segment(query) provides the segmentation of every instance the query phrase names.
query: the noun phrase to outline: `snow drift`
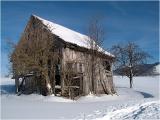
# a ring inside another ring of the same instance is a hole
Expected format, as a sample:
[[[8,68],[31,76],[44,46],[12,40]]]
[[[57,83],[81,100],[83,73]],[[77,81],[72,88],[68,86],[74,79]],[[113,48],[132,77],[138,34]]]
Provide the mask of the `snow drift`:
[[[14,81],[8,78],[1,78],[1,115],[2,119],[50,119],[55,120],[59,119],[64,120],[108,120],[114,119],[112,120],[118,119],[122,120],[127,119],[160,119],[159,112],[160,112],[159,95],[159,88],[160,84],[159,80],[159,76],[153,77],[134,77],[134,88],[132,89],[129,88],[129,82],[128,78],[124,77],[114,76],[114,80],[118,95],[104,95],[96,96],[91,94],[87,96],[82,97],[76,101],[66,99],[61,97],[53,96],[47,96],[47,97],[40,95],[33,94],[31,95],[26,95],[16,96],[12,90],[14,90]],[[9,87],[3,87],[4,85]]]

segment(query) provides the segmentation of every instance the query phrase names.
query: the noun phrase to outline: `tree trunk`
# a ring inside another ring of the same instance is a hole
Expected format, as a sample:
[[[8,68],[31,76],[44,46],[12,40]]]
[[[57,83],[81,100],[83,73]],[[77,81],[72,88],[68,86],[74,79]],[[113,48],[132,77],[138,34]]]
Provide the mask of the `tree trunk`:
[[[134,77],[130,76],[130,88],[134,87],[133,86],[133,78]]]
[[[91,61],[91,81],[90,85],[91,83],[90,88],[90,92],[93,93],[94,93],[94,72],[95,68],[94,70],[95,66],[94,68],[95,64],[94,66],[95,61],[94,56],[94,51],[92,49],[91,59],[90,63]],[[93,47],[93,46],[92,45],[92,47]]]
[[[133,86],[133,78],[132,69],[130,69],[130,78],[129,76],[130,80],[130,88],[134,87]]]
[[[92,84],[91,93],[94,93],[94,63],[92,63],[92,79],[91,77]]]

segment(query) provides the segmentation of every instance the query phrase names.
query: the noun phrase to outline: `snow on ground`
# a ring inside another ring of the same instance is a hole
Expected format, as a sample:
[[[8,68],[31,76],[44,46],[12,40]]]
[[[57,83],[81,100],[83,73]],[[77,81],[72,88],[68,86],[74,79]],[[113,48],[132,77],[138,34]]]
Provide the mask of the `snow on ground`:
[[[45,96],[35,94],[18,96],[14,94],[14,81],[8,78],[2,78],[1,81],[1,118],[4,119],[50,119],[55,120],[59,119],[64,120],[109,120],[121,119],[119,120],[130,119],[160,119],[159,113],[160,111],[159,94],[160,96],[159,89],[160,84],[159,80],[159,76],[153,77],[134,77],[134,84],[133,89],[128,88],[129,86],[129,80],[125,77],[114,76],[114,81],[118,95],[102,95],[96,96],[91,94],[87,96],[84,96],[75,101],[60,97],[55,96],[51,96],[43,97]]]
[[[119,119],[158,119],[159,114],[158,110],[159,112],[160,110],[159,102],[157,101],[153,101],[151,102],[147,102],[139,104],[135,104],[135,105],[123,108],[110,112],[109,112],[106,114],[105,115],[103,118],[99,118],[95,120],[105,120],[114,119],[112,120]]]
[[[160,76],[149,76],[145,77],[134,77],[133,84],[133,88],[134,92],[136,91],[141,93],[145,98],[152,98],[150,97],[158,98],[160,95],[160,91],[159,93],[160,87]],[[128,88],[129,86],[129,79],[126,77],[114,76],[114,81],[116,85],[117,88]]]

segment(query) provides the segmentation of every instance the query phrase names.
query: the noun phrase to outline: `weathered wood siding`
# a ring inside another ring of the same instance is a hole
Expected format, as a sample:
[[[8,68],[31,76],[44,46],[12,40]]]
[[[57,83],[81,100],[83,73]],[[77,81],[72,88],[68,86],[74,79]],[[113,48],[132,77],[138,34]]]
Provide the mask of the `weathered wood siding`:
[[[65,48],[63,51],[63,65],[65,70],[65,65],[70,61],[75,62],[79,62],[83,63],[83,93],[84,95],[89,94],[91,87],[92,89],[91,74],[91,67],[90,63],[91,59],[91,55],[86,52],[82,52],[74,50],[69,48]],[[112,77],[112,71],[108,71],[108,72],[104,69],[103,62],[102,64],[100,58],[97,58],[97,62],[98,61],[100,66],[97,66],[95,70],[95,79],[94,83],[95,85],[94,87],[95,93],[104,93],[102,87],[100,83],[100,79],[104,80],[107,86],[111,86],[111,87],[113,86]],[[110,64],[112,63],[108,60],[110,63]],[[99,71],[100,69],[100,73]]]
[[[33,17],[30,20],[26,27],[24,32],[19,43],[19,44],[24,40],[26,41],[24,46],[22,45],[24,47],[28,47],[33,44],[37,45],[38,46],[40,41],[41,42],[45,44],[46,44],[47,40],[50,39],[54,41],[54,53],[58,54],[58,56],[48,56],[48,59],[52,60],[51,61],[51,66],[50,71],[51,75],[49,77],[51,86],[53,90],[53,93],[55,93],[55,65],[58,60],[61,67],[60,75],[61,77],[61,84],[62,94],[63,94],[65,86],[65,79],[64,78],[65,74],[64,72],[66,68],[67,70],[66,66],[68,62],[72,62],[81,63],[81,71],[77,71],[77,73],[83,73],[83,79],[80,83],[80,89],[82,89],[82,94],[85,95],[89,94],[92,88],[92,83],[91,66],[90,62],[92,61],[91,56],[85,49],[81,50],[80,51],[81,48],[77,46],[75,48],[74,44],[74,49],[71,48],[66,45],[69,44],[65,42],[57,36],[56,36],[49,31],[40,21]],[[105,82],[105,84],[110,87],[110,91],[111,89],[112,91],[113,85],[112,71],[106,71],[102,62],[101,63],[101,59],[106,60],[104,61],[109,61],[110,65],[112,62],[108,59],[104,58],[106,57],[100,58],[102,57],[97,57],[97,66],[95,70],[95,74],[94,89],[95,93],[102,93],[104,92],[101,83],[100,85],[100,80],[106,81]],[[29,89],[36,89],[37,85],[41,87],[46,85],[47,84],[45,80],[43,79],[36,78],[36,83],[33,79],[34,83],[30,81],[31,80],[26,81],[26,88]],[[34,55],[37,62],[41,61],[39,56],[43,57],[43,53],[38,53]],[[40,44],[39,48],[43,50],[43,44]],[[46,67],[47,62],[45,61],[46,62],[42,67]],[[76,69],[80,69],[80,65],[76,67],[79,67],[79,68]],[[16,85],[18,84],[16,81]],[[49,70],[48,68],[47,73]]]

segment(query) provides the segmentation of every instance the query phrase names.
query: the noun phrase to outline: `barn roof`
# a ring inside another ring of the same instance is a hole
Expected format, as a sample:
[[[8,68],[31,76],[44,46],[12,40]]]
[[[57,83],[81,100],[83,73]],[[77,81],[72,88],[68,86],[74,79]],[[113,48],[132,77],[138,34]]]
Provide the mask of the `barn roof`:
[[[86,49],[90,49],[90,47],[89,43],[90,43],[88,38],[90,37],[87,36],[77,32],[65,27],[55,23],[51,22],[40,17],[35,15],[32,16],[40,20],[51,32],[62,39],[66,42],[67,42],[78,45],[78,46],[88,48]],[[100,47],[99,46],[99,50],[97,51],[102,52],[111,57],[113,57],[115,56],[110,53],[106,51]]]

